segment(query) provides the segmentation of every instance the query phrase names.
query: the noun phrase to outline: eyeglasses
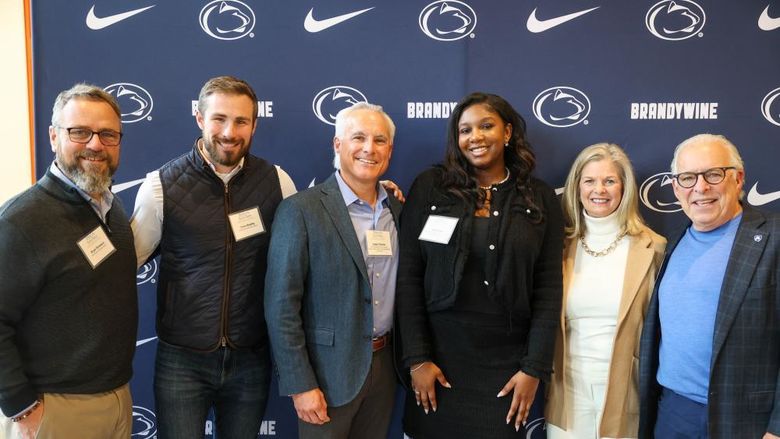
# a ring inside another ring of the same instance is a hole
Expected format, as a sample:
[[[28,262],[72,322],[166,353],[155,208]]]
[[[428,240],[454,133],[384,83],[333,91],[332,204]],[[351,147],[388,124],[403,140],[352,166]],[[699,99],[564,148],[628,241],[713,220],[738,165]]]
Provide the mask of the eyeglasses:
[[[719,167],[711,168],[701,172],[683,172],[672,176],[682,188],[691,188],[695,186],[698,180],[698,176],[701,175],[708,184],[715,185],[720,183],[724,180],[727,170],[736,169],[733,165],[728,167]]]
[[[72,127],[68,128],[57,126],[54,127],[64,129],[68,132],[68,138],[73,142],[83,144],[88,144],[94,135],[97,134],[101,143],[105,146],[119,146],[123,133],[112,130],[93,131],[87,128],[79,127]]]

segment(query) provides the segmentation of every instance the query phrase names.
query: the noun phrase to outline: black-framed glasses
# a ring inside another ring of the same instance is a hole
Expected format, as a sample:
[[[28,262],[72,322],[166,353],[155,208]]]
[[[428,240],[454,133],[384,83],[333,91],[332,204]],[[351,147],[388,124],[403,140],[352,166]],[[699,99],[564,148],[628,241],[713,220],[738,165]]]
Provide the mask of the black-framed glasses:
[[[682,188],[691,188],[695,186],[698,180],[700,174],[708,184],[715,185],[720,183],[725,179],[726,171],[737,168],[733,166],[726,167],[719,167],[711,168],[701,172],[683,172],[672,176]]]
[[[68,133],[68,137],[72,142],[86,144],[92,139],[93,135],[97,134],[101,143],[105,146],[117,146],[120,144],[123,133],[109,129],[98,131],[93,131],[90,129],[82,127],[72,127],[68,128],[59,126],[54,127],[66,130]]]

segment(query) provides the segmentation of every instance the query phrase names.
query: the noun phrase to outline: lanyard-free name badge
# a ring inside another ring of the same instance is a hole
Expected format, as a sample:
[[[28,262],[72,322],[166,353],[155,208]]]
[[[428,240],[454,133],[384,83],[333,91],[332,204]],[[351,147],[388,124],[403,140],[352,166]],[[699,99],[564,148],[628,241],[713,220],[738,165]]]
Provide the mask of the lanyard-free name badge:
[[[373,230],[366,230],[366,237],[367,251],[369,256],[392,256],[392,248],[390,232],[389,231]]]
[[[102,227],[100,225],[76,243],[93,269],[97,268],[103,261],[116,251],[116,249],[111,242]]]
[[[233,213],[229,215],[229,220],[234,237],[237,242],[242,240],[265,232],[264,223],[263,225],[258,206],[245,210]]]
[[[418,238],[420,240],[443,244],[448,244],[459,220],[458,218],[430,214]]]

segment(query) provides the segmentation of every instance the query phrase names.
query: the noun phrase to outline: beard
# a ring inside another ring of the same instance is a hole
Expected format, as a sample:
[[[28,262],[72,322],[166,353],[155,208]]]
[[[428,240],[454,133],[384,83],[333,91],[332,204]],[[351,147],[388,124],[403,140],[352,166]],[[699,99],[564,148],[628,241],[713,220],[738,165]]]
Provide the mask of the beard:
[[[251,144],[251,139],[245,145],[241,139],[229,139],[217,136],[208,136],[203,133],[203,146],[209,157],[212,162],[226,167],[233,168],[239,163],[241,159],[247,155]],[[240,142],[239,147],[233,151],[226,151],[221,149],[216,143],[223,141],[229,143],[235,143]]]
[[[112,177],[117,168],[116,162],[112,162],[112,157],[108,155],[105,151],[97,152],[86,149],[73,154],[71,160],[67,160],[60,148],[57,148],[56,155],[56,159],[61,171],[71,179],[80,189],[89,194],[100,194],[110,189],[112,182]],[[80,158],[96,158],[105,160],[107,166],[97,169],[93,169],[89,164],[87,169],[83,169],[80,164]]]

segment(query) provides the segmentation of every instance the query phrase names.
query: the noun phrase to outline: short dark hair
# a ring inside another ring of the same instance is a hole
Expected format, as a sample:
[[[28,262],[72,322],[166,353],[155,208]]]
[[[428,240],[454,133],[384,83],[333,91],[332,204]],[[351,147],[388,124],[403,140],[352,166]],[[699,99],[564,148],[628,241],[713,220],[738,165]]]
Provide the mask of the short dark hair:
[[[235,77],[229,76],[218,76],[207,81],[200,90],[198,102],[198,112],[204,115],[207,109],[206,101],[208,97],[215,93],[229,94],[234,95],[243,95],[249,97],[253,104],[253,121],[256,120],[258,112],[258,99],[252,87],[245,81]]]

